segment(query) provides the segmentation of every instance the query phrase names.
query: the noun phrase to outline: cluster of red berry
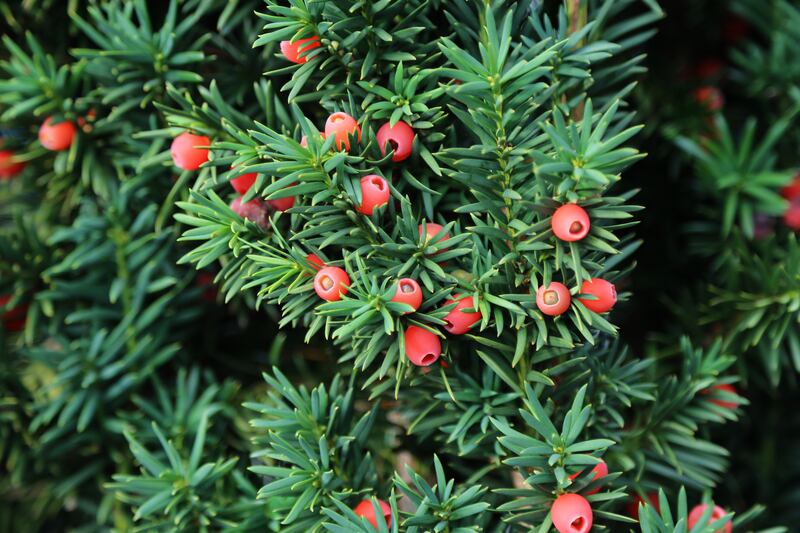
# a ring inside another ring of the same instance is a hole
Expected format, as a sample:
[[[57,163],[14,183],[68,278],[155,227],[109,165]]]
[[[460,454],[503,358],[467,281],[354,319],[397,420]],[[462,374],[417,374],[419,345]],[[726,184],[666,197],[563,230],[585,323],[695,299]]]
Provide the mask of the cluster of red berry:
[[[69,149],[72,144],[77,133],[77,127],[72,121],[66,120],[56,123],[53,117],[48,117],[42,124],[39,130],[38,137],[42,146],[48,150],[53,151],[63,151]],[[5,180],[9,180],[23,171],[25,167],[25,163],[18,160],[13,151],[9,150],[0,150],[0,181]]]
[[[590,530],[593,519],[593,515],[591,506],[584,496],[574,493],[565,493],[558,497],[551,508],[551,518],[555,528],[561,533],[585,533]],[[688,528],[692,529],[700,520],[708,507],[705,503],[694,507],[688,517]],[[605,477],[609,471],[606,463],[601,460],[590,472],[592,482]],[[717,384],[708,389],[700,392],[704,394],[712,394],[719,390],[732,395],[737,395],[737,390],[730,384]],[[634,519],[638,518],[638,505],[644,501],[640,496],[636,496],[627,507],[627,514]],[[714,505],[707,523],[713,523],[727,514],[724,509]],[[739,403],[715,398],[708,401],[723,408],[736,409]],[[659,512],[660,507],[657,493],[652,493],[647,495],[650,504]],[[731,533],[732,527],[730,523],[716,533]],[[586,492],[587,497],[596,493],[601,489],[597,487]],[[572,480],[581,475],[583,470],[567,476]]]

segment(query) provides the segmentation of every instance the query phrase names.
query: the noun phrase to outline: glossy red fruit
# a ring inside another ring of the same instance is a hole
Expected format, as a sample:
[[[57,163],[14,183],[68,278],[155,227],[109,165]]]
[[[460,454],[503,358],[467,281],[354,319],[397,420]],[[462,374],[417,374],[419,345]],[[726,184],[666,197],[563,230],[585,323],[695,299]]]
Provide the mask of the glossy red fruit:
[[[338,301],[347,293],[350,280],[346,272],[341,268],[333,266],[327,266],[320,269],[317,273],[314,280],[314,288],[319,297],[329,302]]]
[[[589,215],[584,208],[576,204],[564,204],[553,213],[553,217],[550,221],[550,226],[553,230],[554,235],[563,241],[572,242],[579,241],[588,235],[591,224],[589,220]]]
[[[472,295],[456,295],[454,299],[450,299],[445,302],[446,306],[457,302],[457,305],[446,315],[444,319],[447,323],[444,327],[449,333],[456,335],[464,334],[470,330],[472,326],[481,320],[482,316],[479,311],[468,312],[463,309],[472,309],[475,305]]]
[[[5,180],[9,180],[19,174],[25,167],[25,163],[14,161],[15,156],[14,152],[7,150],[0,150],[0,181]]]
[[[255,182],[257,178],[257,173],[247,173],[239,176],[230,180],[230,183],[234,190],[241,195],[243,195],[252,187]]]
[[[204,163],[209,160],[209,150],[206,146],[210,146],[211,142],[208,137],[200,135],[195,135],[188,132],[184,132],[174,139],[171,146],[171,154],[174,165],[183,170],[192,171],[196,170]]]
[[[790,203],[782,218],[785,225],[793,231],[800,231],[800,198],[795,198]]]
[[[694,507],[688,515],[687,525],[690,530],[697,524],[708,507],[708,504],[701,504]],[[709,519],[705,524],[710,524],[729,514],[721,506],[714,505]],[[732,525],[730,521],[726,525],[719,529],[718,529],[716,533],[732,533]]]
[[[57,123],[53,123],[53,117],[48,117],[40,127],[38,135],[39,140],[43,147],[52,151],[61,151],[66,150],[71,146],[77,132],[77,128],[73,122],[68,120]]]
[[[302,39],[293,42],[289,41],[280,41],[280,47],[281,51],[287,60],[297,64],[306,63],[309,59],[308,55],[310,51],[320,46],[319,37],[315,36],[310,38]]]
[[[218,291],[214,285],[214,276],[212,273],[205,271],[201,271],[196,275],[195,282],[196,286],[202,289],[201,296],[202,299],[209,302],[215,302],[218,295]]]
[[[600,278],[591,278],[593,279],[583,281],[580,292],[586,295],[591,295],[596,297],[595,299],[577,298],[587,308],[597,313],[605,313],[611,310],[614,306],[617,300],[617,295],[615,287],[612,283]]]
[[[411,363],[417,366],[429,366],[437,361],[441,354],[441,341],[437,335],[423,328],[416,326],[409,326],[405,331],[405,353]]]
[[[556,499],[551,508],[550,514],[554,526],[559,533],[587,533],[591,529],[593,521],[593,514],[592,509],[588,501],[582,496],[578,494],[567,493],[560,496]]]
[[[320,257],[313,253],[309,253],[305,258],[307,262],[311,265],[311,267],[318,271],[325,266],[325,264]]]
[[[435,238],[437,234],[441,233],[443,229],[443,226],[439,224],[430,222],[426,222],[424,230],[426,235],[425,242],[429,244],[431,240]],[[436,243],[446,240],[450,238],[449,232],[447,232],[437,239]],[[421,223],[418,227],[418,232],[421,237],[423,234],[423,226]]]
[[[645,502],[640,495],[636,495],[631,502],[626,505],[626,514],[632,518],[638,519],[639,513],[639,504]],[[658,493],[652,492],[647,494],[648,503],[660,514],[660,503]]]
[[[24,328],[27,316],[28,309],[29,305],[25,304],[18,305],[5,311],[1,310],[6,307],[11,300],[11,295],[0,295],[0,325],[8,331],[15,332],[21,331]]]
[[[390,196],[390,191],[388,183],[383,177],[376,175],[368,175],[361,178],[360,183],[362,198],[361,205],[356,207],[357,212],[369,216],[371,216],[376,208],[388,203]]]
[[[571,301],[571,296],[568,288],[560,282],[552,282],[547,288],[543,285],[537,290],[536,299],[537,306],[542,313],[551,316],[557,316],[562,314],[569,308]]]
[[[712,113],[721,110],[724,105],[724,98],[720,90],[715,87],[710,86],[698,87],[694,92],[694,97],[697,102],[705,108],[708,112]]]
[[[698,63],[694,70],[697,77],[701,79],[715,78],[720,74],[724,67],[724,63],[716,58],[706,58]]]
[[[800,197],[800,174],[796,174],[792,180],[791,183],[785,186],[781,190],[781,195],[786,199],[790,201]]]
[[[371,500],[362,500],[353,510],[355,514],[366,519],[373,527],[378,528],[377,518],[375,514],[375,510],[372,504]],[[390,505],[382,500],[378,500],[378,504],[387,526],[391,529],[392,520],[391,509]]]
[[[401,278],[396,285],[396,292],[390,301],[402,303],[409,305],[416,311],[420,306],[422,304],[423,298],[422,290],[416,280],[409,278]]]
[[[715,391],[723,391],[733,395],[738,396],[738,393],[732,384],[717,384],[703,391],[703,393],[708,394],[712,393]],[[729,409],[735,409],[739,405],[735,402],[721,399],[711,399],[709,400],[712,404]]]
[[[376,135],[376,139],[383,155],[387,152],[387,144],[389,145],[388,150],[395,150],[391,160],[397,163],[408,158],[412,153],[413,143],[415,136],[415,131],[405,122],[399,121],[393,126],[388,122],[381,126]]]
[[[296,196],[289,196],[289,197],[267,200],[267,204],[271,207],[277,211],[285,211],[294,206],[296,200]]]
[[[264,201],[258,198],[242,203],[242,198],[238,197],[231,202],[230,206],[233,211],[241,217],[247,219],[265,229],[270,226],[269,217],[269,209]]]
[[[581,240],[588,234],[590,227],[590,220],[587,212],[581,207],[576,204],[564,204],[553,213],[551,221],[551,227],[556,237],[563,241],[572,242]]]
[[[330,115],[327,120],[325,126],[325,133],[326,137],[333,135],[335,139],[336,148],[340,149],[350,150],[350,142],[349,137],[355,132],[357,132],[357,138],[360,143],[361,137],[361,130],[354,118],[346,113],[341,112],[337,112]]]
[[[605,477],[608,473],[608,467],[606,463],[601,460],[601,462],[594,466],[590,472],[592,474],[592,481]],[[568,476],[569,480],[573,480],[582,474],[583,470],[580,471]],[[600,491],[600,487],[591,490],[585,493],[588,495],[592,495]]]

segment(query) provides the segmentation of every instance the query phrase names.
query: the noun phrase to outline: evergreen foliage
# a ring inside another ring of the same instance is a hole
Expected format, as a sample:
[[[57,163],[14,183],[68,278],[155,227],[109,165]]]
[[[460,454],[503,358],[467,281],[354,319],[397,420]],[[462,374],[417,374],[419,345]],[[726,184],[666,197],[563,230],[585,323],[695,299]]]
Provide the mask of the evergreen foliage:
[[[670,95],[660,107],[645,53],[666,14],[655,0],[474,1],[466,0],[93,0],[86,2],[0,1],[7,27],[0,56],[0,147],[27,164],[19,175],[0,181],[0,519],[0,531],[512,532],[553,530],[552,502],[568,492],[584,495],[593,509],[594,530],[711,533],[732,522],[736,531],[793,526],[799,497],[792,492],[775,515],[757,502],[766,492],[726,499],[745,444],[730,441],[737,428],[760,421],[741,416],[750,403],[796,381],[800,358],[797,237],[779,221],[791,204],[781,192],[795,174],[800,89],[792,58],[800,56],[797,34],[800,8],[788,0],[735,0],[730,9],[751,21],[753,33],[730,50],[733,105],[712,109],[705,100],[685,105],[692,90]],[[657,159],[691,177],[692,215],[676,230],[696,277],[686,293],[663,286],[660,295],[686,306],[652,332],[623,311],[638,298],[634,265],[643,243],[636,231],[651,181],[631,178],[648,165],[639,143],[658,143]],[[186,131],[209,138],[208,159],[197,171],[175,167],[170,142]],[[552,215],[564,204],[580,204],[592,221],[587,237],[569,242],[556,237]],[[316,257],[348,274],[347,293],[336,301],[323,301],[315,291]],[[428,367],[416,366],[407,355],[410,326],[430,332],[442,343],[441,357]],[[380,126],[402,122],[415,130],[411,158],[393,162],[397,146],[378,144]],[[38,128],[47,118],[75,125],[75,138],[64,151],[48,151],[37,138]],[[598,313],[583,283],[597,277],[619,285],[619,312]],[[392,192],[388,203],[362,215],[361,178],[383,176]],[[544,313],[536,291],[554,282],[566,284],[572,303],[559,317]],[[420,308],[393,301],[400,278],[416,279],[424,294]],[[693,506],[715,500],[732,515],[689,527]],[[343,139],[326,131],[326,119],[337,111],[355,117],[360,129]],[[463,336],[447,332],[460,299],[479,318]],[[295,64],[283,56],[281,42],[319,38]],[[239,198],[230,182],[255,173],[253,185]],[[267,216],[254,218],[231,202],[237,197]],[[376,525],[354,511],[360,502],[369,502]],[[628,327],[647,336],[646,343],[625,335]],[[785,477],[797,476],[800,465],[786,465]],[[603,463],[609,474],[595,477],[593,468]]]

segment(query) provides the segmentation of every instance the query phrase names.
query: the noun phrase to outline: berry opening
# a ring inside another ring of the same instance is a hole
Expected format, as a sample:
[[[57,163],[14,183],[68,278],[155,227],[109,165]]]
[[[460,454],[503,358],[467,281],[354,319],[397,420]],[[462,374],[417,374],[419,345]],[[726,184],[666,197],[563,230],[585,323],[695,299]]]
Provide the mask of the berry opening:
[[[583,529],[585,522],[584,517],[579,517],[575,519],[570,523],[570,527],[574,530],[579,532],[583,531]]]
[[[329,290],[334,286],[334,282],[331,277],[325,275],[320,278],[320,284],[325,290]]]
[[[400,282],[400,291],[404,293],[411,293],[415,292],[415,288],[412,283],[406,282]]]
[[[580,222],[576,221],[570,225],[569,232],[573,234],[577,234],[581,233],[583,229],[583,225]]]
[[[371,184],[373,184],[378,190],[383,191],[384,189],[384,180],[378,177],[375,177],[370,180]]]
[[[436,354],[430,353],[426,353],[428,354],[423,355],[420,361],[423,366],[426,366],[432,364],[437,358]]]
[[[391,150],[396,151],[398,150],[399,146],[398,142],[393,139],[389,139],[388,142],[388,143],[390,146]]]
[[[334,113],[336,114],[331,115],[329,119],[332,123],[336,123],[345,120],[345,118],[344,114],[340,113]]]
[[[559,301],[559,297],[557,292],[553,290],[546,290],[543,296],[543,300],[546,305],[556,305]]]
[[[454,326],[450,320],[445,319],[445,326],[444,326],[448,331],[452,329]]]

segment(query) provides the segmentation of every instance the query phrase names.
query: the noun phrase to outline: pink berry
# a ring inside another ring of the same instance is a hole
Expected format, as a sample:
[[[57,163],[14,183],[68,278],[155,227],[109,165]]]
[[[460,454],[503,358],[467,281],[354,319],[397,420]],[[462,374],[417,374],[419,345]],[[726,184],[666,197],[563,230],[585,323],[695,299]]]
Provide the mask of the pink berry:
[[[361,205],[356,207],[357,212],[369,216],[371,216],[376,208],[388,203],[390,196],[390,191],[388,183],[383,177],[376,175],[368,175],[361,178],[360,183],[362,198]]]
[[[422,303],[423,297],[422,290],[416,280],[409,278],[401,278],[397,283],[395,294],[390,301],[402,303],[409,305],[416,311]]]
[[[588,533],[591,529],[593,521],[593,514],[592,509],[588,501],[582,496],[578,494],[568,493],[559,496],[552,505],[550,513],[553,524],[556,529],[559,533]]]
[[[337,112],[330,115],[327,120],[325,126],[325,133],[326,137],[333,135],[337,149],[342,150],[350,150],[350,145],[349,136],[356,132],[359,143],[361,139],[361,130],[356,120],[351,116],[346,113],[341,112]]]
[[[571,296],[568,288],[560,282],[552,282],[547,288],[543,284],[537,291],[536,300],[537,306],[544,315],[557,316],[563,314],[569,308],[571,301]]]
[[[387,151],[387,143],[390,150],[395,150],[391,161],[398,162],[402,161],[411,156],[415,135],[414,130],[405,122],[399,121],[393,126],[388,122],[381,126],[376,135],[376,138],[382,154],[385,155]]]
[[[409,326],[405,332],[405,354],[412,364],[424,367],[429,366],[437,361],[441,354],[441,343],[439,337],[435,334],[423,328],[416,326]]]
[[[209,149],[205,147],[210,146],[211,142],[208,137],[184,132],[174,139],[171,146],[171,153],[172,159],[175,165],[183,170],[192,171],[197,170],[204,163],[209,160]]]
[[[374,528],[379,528],[374,508],[370,500],[363,500],[353,509],[354,513],[359,516],[367,519],[367,520]],[[378,505],[384,517],[387,526],[391,528],[392,521],[391,508],[388,503],[387,503],[382,500],[378,500]]]
[[[699,522],[703,514],[708,508],[708,504],[701,504],[694,507],[689,514],[687,522],[687,527],[690,529],[694,528]],[[721,506],[714,505],[710,517],[706,523],[706,524],[710,524],[720,519],[728,514]],[[726,525],[719,529],[716,533],[732,533],[732,525],[729,521]]]
[[[604,477],[608,474],[608,467],[606,463],[601,460],[601,462],[594,466],[590,472],[592,475],[593,473],[592,479],[593,481]],[[580,471],[568,476],[569,480],[573,480],[579,476],[584,470],[580,470]],[[586,493],[588,495],[592,495],[599,492],[600,488],[598,487],[591,490]]]
[[[67,150],[72,144],[77,132],[77,129],[74,123],[70,121],[63,121],[56,124],[53,123],[53,117],[48,117],[41,126],[38,134],[39,140],[43,147],[52,151],[60,151]]]
[[[444,327],[450,334],[459,335],[466,333],[471,329],[473,325],[480,321],[482,317],[480,311],[467,312],[463,309],[472,309],[475,305],[473,297],[469,295],[456,295],[454,299],[450,299],[445,302],[446,306],[457,302],[457,305],[446,315],[444,319],[447,323]]]
[[[563,241],[572,242],[581,240],[588,234],[590,227],[590,220],[586,211],[581,207],[575,204],[564,204],[557,209],[552,216],[551,223],[551,227],[556,237]]]
[[[0,150],[0,181],[9,180],[19,174],[25,167],[25,163],[15,161],[15,153],[9,150]]]
[[[591,295],[596,297],[595,299],[577,298],[581,303],[590,310],[600,314],[605,313],[611,310],[617,301],[617,294],[614,284],[600,278],[591,278],[593,279],[583,281],[580,293],[587,295]]]
[[[314,37],[297,40],[293,42],[289,41],[280,41],[280,47],[281,51],[287,60],[297,64],[305,63],[309,60],[308,53],[315,48],[320,47],[319,37],[315,36]]]
[[[327,266],[319,270],[316,275],[314,281],[314,288],[319,297],[329,302],[338,301],[347,293],[350,280],[346,272],[342,268],[331,266]]]

